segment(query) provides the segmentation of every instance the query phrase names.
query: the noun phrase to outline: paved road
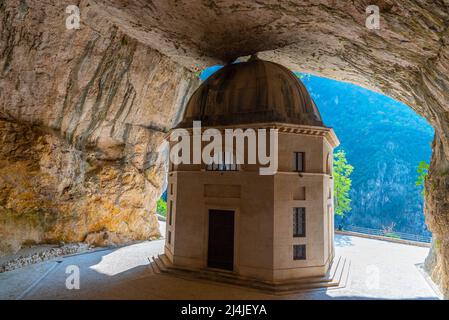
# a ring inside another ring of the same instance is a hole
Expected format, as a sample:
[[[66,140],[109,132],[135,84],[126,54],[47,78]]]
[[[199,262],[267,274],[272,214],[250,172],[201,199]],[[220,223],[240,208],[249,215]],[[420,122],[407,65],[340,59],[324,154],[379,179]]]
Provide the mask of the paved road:
[[[437,299],[437,296],[428,284],[416,266],[424,261],[429,249],[357,237],[336,235],[336,250],[338,254],[347,256],[352,262],[350,279],[347,287],[342,289],[326,290],[283,296],[274,296],[249,289],[207,282],[191,281],[174,278],[166,275],[153,275],[149,270],[149,262],[147,258],[163,251],[163,241],[144,242],[120,248],[107,250],[60,259],[61,262],[51,261],[0,274],[0,298],[5,299],[185,299]],[[66,288],[67,266],[78,265],[80,272],[80,290],[70,290]]]

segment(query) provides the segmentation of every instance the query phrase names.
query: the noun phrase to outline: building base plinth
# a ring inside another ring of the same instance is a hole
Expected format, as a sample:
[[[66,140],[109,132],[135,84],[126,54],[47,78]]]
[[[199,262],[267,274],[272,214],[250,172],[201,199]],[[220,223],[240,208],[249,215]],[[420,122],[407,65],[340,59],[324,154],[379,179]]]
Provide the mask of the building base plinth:
[[[161,254],[156,257],[152,256],[151,267],[152,272],[158,274],[164,274],[173,276],[188,280],[202,280],[221,283],[254,289],[268,293],[281,295],[313,290],[332,289],[338,289],[346,287],[349,278],[351,263],[349,259],[341,256],[335,257],[331,266],[325,276],[321,277],[313,277],[290,280],[276,283],[263,281],[254,278],[244,277],[229,271],[214,269],[193,269],[174,266],[164,254]]]

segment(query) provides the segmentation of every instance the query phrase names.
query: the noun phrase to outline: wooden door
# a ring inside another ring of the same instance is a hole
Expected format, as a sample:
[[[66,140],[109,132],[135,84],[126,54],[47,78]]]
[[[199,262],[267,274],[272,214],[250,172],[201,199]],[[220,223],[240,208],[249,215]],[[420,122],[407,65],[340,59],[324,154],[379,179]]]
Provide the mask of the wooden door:
[[[216,210],[209,210],[209,226],[208,249],[208,267],[224,269],[229,270],[233,270],[234,258],[234,211]]]

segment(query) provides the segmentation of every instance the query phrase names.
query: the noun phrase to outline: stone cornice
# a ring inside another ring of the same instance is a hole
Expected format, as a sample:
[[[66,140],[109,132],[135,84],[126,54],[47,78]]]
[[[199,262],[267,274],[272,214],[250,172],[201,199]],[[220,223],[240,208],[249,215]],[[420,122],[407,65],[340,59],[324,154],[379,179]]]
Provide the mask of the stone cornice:
[[[203,135],[205,130],[213,128],[218,130],[223,133],[225,129],[248,129],[250,128],[255,130],[260,129],[278,129],[280,133],[295,134],[303,135],[320,136],[324,137],[329,143],[333,148],[339,146],[340,142],[332,128],[326,127],[315,126],[301,125],[282,123],[259,123],[239,125],[220,126],[214,127],[202,126],[201,129]],[[164,137],[169,138],[170,133],[176,129],[171,129]],[[192,128],[184,128],[190,135],[192,132]]]

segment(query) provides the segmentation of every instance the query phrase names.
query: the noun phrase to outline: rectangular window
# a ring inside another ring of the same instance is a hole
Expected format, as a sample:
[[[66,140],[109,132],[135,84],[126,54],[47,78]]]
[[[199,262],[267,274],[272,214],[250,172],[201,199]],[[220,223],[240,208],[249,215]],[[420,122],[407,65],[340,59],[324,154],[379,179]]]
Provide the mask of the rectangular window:
[[[172,208],[173,204],[172,205],[172,200],[170,200],[169,215],[169,225],[172,225],[172,215],[173,217],[172,210],[173,212]]]
[[[168,244],[171,244],[171,231],[168,231]]]
[[[214,159],[211,163],[206,166],[206,170],[209,171],[238,171],[238,167],[233,156],[231,152],[226,152],[224,153],[220,152]]]
[[[225,164],[219,164],[214,163],[206,165],[206,169],[208,171],[238,171],[238,168],[236,164],[229,164],[223,163]]]
[[[306,235],[306,225],[305,208],[294,208],[293,217],[293,236],[296,237],[305,237]]]
[[[171,182],[170,187],[170,194],[173,195],[173,185]]]
[[[297,172],[304,172],[305,170],[305,153],[303,152],[295,152],[294,163],[294,170]]]
[[[293,259],[296,260],[306,260],[306,245],[294,245],[293,248]]]

